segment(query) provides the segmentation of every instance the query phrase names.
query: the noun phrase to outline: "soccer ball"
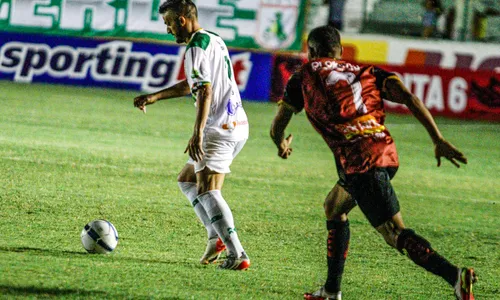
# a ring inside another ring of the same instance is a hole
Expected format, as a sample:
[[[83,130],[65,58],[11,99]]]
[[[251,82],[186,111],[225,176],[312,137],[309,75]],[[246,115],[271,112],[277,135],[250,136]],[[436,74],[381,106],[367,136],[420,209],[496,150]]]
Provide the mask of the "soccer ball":
[[[116,248],[118,241],[118,235],[117,231],[113,225],[109,221],[103,220],[95,220],[87,224],[86,224],[81,233],[81,241],[83,246],[89,253],[93,253],[106,254],[112,252]]]

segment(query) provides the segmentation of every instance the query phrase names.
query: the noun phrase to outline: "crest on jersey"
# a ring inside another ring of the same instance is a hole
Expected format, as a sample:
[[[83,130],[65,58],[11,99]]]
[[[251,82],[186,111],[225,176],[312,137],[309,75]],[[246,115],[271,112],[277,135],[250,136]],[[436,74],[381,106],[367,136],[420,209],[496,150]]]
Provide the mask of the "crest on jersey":
[[[294,42],[296,35],[296,28],[298,19],[299,1],[282,0],[278,1],[261,0],[261,5],[258,14],[258,19],[257,24],[258,28],[256,40],[259,45],[265,48],[272,49],[287,48]]]

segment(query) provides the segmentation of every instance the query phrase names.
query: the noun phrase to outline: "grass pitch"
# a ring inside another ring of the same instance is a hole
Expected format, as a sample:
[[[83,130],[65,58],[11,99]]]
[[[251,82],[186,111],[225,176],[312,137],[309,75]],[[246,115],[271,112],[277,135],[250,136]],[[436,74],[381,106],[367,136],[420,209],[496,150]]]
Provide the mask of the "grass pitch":
[[[190,137],[195,115],[192,101],[186,98],[160,102],[148,108],[145,116],[131,105],[135,92],[0,82],[0,299],[60,298],[74,299],[301,299],[304,292],[313,291],[325,282],[326,270],[326,233],[322,202],[337,178],[332,155],[302,114],[295,116],[289,131],[295,135],[293,156],[286,161],[280,159],[268,133],[275,110],[273,103],[244,103],[251,125],[251,138],[232,166],[233,173],[227,177],[223,193],[233,211],[240,238],[252,261],[252,267],[246,272],[218,271],[215,266],[200,266],[198,261],[205,247],[205,230],[197,220],[192,208],[177,187],[176,176],[188,158],[183,152]],[[387,124],[398,144],[401,166],[393,183],[400,200],[405,223],[431,241],[435,249],[456,264],[475,267],[481,279],[474,289],[477,299],[498,299],[500,292],[500,190],[498,182],[500,171],[500,124],[439,119],[438,124],[446,137],[467,155],[470,164],[457,169],[447,162],[437,169],[430,139],[421,125],[408,116],[389,115]],[[342,288],[345,299],[453,299],[452,290],[443,280],[427,273],[389,247],[356,208],[350,215],[352,239]],[[80,244],[80,232],[86,223],[99,218],[110,220],[119,231],[120,241],[115,252],[109,255],[89,255]]]

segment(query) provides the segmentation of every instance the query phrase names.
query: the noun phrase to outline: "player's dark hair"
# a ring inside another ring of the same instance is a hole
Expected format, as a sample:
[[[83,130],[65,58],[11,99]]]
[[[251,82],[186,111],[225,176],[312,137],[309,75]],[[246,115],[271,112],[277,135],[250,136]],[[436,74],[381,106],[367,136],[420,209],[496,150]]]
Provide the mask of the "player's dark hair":
[[[196,6],[192,0],[166,0],[159,8],[159,14],[163,14],[170,10],[174,12],[179,16],[183,16],[187,18],[198,18],[198,11]]]
[[[308,40],[308,46],[310,51],[317,57],[328,57],[332,50],[333,49],[340,51],[342,50],[340,32],[332,26],[328,25],[315,28],[309,33]]]

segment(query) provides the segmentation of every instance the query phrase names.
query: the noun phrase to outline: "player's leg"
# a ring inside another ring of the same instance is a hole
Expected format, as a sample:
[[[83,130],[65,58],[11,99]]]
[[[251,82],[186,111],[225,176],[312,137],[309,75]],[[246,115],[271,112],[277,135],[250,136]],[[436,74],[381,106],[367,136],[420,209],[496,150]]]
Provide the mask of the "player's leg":
[[[356,176],[355,183],[354,183],[357,188],[354,195],[360,208],[363,212],[371,224],[383,236],[385,241],[390,245],[408,256],[413,262],[427,270],[441,277],[453,286],[457,283],[457,275],[460,269],[448,262],[445,258],[441,256],[434,250],[426,239],[418,235],[412,230],[405,227],[399,207],[399,203],[390,181],[396,170],[386,169],[374,169],[364,174]]]
[[[383,236],[385,241],[390,245],[403,253],[407,254],[409,258],[417,264],[434,273],[440,275],[453,285],[456,278],[457,269],[440,256],[430,247],[430,243],[422,237],[417,235],[411,229],[406,229],[400,212],[399,202],[390,180],[392,176],[387,169],[382,168],[378,168],[357,176],[355,196],[360,208],[374,228]]]
[[[399,211],[396,215],[376,228],[378,232],[382,235],[387,243],[409,257],[414,263],[422,267],[428,271],[443,278],[453,286],[457,277],[458,268],[450,263],[436,252],[425,238],[415,233],[413,230],[405,228],[402,219],[401,213]]]
[[[307,293],[304,296],[305,299],[341,299],[341,282],[348,250],[350,235],[349,223],[347,215],[356,205],[356,203],[349,193],[338,183],[337,183],[327,196],[324,203],[325,214],[327,219],[326,223],[328,232],[327,245],[327,264],[328,268],[327,279],[324,286],[317,291],[311,294]]]
[[[397,212],[391,219],[385,222],[381,225],[375,228],[382,236],[388,245],[392,247],[397,249],[397,237],[405,228],[404,222],[403,222],[401,213]]]
[[[350,229],[347,214],[357,205],[349,193],[346,192],[338,183],[332,190],[326,199],[325,204],[325,212],[327,219],[327,231],[328,229],[327,250],[328,276],[325,285],[325,290],[336,293],[341,291],[340,287],[345,263],[347,257],[350,238]]]
[[[195,170],[197,178],[198,190],[198,199],[205,209],[211,221],[212,225],[227,246],[228,256],[227,260],[219,267],[225,269],[233,269],[242,270],[249,267],[250,261],[242,246],[235,228],[233,215],[229,206],[223,197],[221,192],[225,177],[225,174],[230,172],[229,167],[234,157],[239,153],[245,142],[240,142],[208,141],[204,147],[205,153],[203,160],[195,164]]]
[[[409,257],[415,263],[430,272],[441,277],[454,287],[457,299],[474,299],[472,291],[472,285],[477,279],[473,269],[465,268],[460,268],[452,264],[434,250],[431,246],[430,242],[410,229],[405,228],[403,224],[401,213],[398,213],[392,218],[376,228],[383,236],[387,243]]]
[[[200,264],[208,264],[216,261],[221,253],[226,247],[218,236],[216,231],[213,227],[209,218],[204,208],[197,199],[198,193],[196,181],[196,175],[194,169],[193,160],[188,161],[179,174],[177,179],[179,188],[189,201],[199,219],[206,228],[208,237],[206,249],[200,260]]]
[[[179,188],[190,202],[194,209],[196,214],[207,230],[207,234],[209,239],[216,238],[217,234],[210,222],[210,220],[207,215],[202,205],[199,205],[199,201],[196,199],[198,195],[196,180],[196,175],[194,171],[194,165],[188,161],[185,165],[179,174],[177,179]]]

